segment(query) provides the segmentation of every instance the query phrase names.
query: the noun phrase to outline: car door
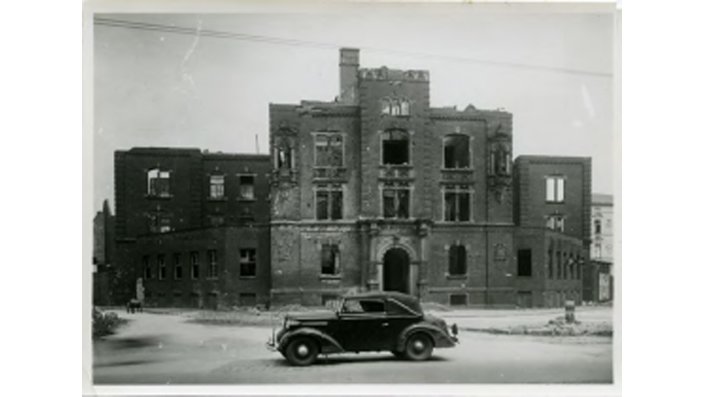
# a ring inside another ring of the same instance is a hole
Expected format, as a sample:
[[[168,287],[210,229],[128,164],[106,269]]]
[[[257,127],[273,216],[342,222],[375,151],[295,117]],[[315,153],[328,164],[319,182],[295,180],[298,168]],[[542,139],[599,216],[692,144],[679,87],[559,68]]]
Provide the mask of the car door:
[[[384,311],[384,302],[380,299],[372,299],[362,298],[360,299],[349,299],[345,302],[340,314],[337,329],[337,333],[345,350],[352,351],[360,351],[379,350],[383,348],[386,339],[385,330],[382,324],[386,318]]]
[[[385,344],[389,350],[395,349],[400,335],[407,327],[419,321],[420,316],[414,313],[410,313],[408,310],[393,299],[389,299],[386,303],[386,317],[382,325],[385,330]]]

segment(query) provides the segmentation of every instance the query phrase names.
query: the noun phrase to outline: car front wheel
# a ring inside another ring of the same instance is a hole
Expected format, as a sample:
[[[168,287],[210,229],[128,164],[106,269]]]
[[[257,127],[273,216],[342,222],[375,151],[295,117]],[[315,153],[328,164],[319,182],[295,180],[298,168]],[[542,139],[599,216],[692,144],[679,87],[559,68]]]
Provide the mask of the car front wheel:
[[[408,359],[415,361],[420,361],[427,360],[432,354],[434,346],[431,339],[425,333],[416,333],[409,337],[406,344],[405,355]]]
[[[315,361],[319,351],[317,343],[312,339],[308,337],[298,337],[291,341],[286,347],[285,354],[286,359],[292,364],[298,366],[306,366],[311,364]]]

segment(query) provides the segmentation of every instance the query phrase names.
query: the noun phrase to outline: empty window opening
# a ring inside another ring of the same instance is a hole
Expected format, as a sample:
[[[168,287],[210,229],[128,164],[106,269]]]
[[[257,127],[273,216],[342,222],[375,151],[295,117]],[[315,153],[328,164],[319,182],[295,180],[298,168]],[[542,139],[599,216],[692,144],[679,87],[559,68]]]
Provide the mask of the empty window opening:
[[[471,206],[473,193],[469,187],[465,185],[459,186],[449,186],[444,189],[444,220],[449,221],[470,221],[472,209]]]
[[[151,265],[149,260],[149,256],[143,256],[143,261],[142,259],[143,265],[143,277],[145,280],[152,279],[153,277]]]
[[[449,247],[448,260],[448,271],[449,275],[465,275],[467,271],[467,259],[466,250],[463,245],[453,245]]]
[[[601,234],[601,221],[600,219],[596,219],[595,218],[594,223],[595,234]]]
[[[340,253],[339,248],[337,244],[323,244],[321,252],[321,274],[328,275],[335,275],[339,274],[340,258]]]
[[[255,177],[252,175],[240,175],[239,178],[239,198],[247,200],[254,200],[255,196],[254,191],[254,183]]]
[[[256,250],[252,248],[245,249],[240,249],[240,277],[254,277],[256,274]]]
[[[443,138],[444,156],[444,168],[449,169],[465,169],[470,168],[470,137],[463,135],[450,135]]]
[[[532,257],[530,249],[520,249],[517,256],[518,258],[518,263],[517,276],[524,277],[530,277],[532,274]]]
[[[321,220],[335,220],[342,219],[343,215],[343,196],[342,187],[338,185],[325,185],[316,187],[315,194],[316,219]]]
[[[565,220],[564,216],[560,215],[552,215],[547,218],[546,227],[552,230],[555,230],[560,232],[564,232],[565,228]]]
[[[400,130],[386,131],[382,135],[382,163],[385,165],[407,165],[410,163],[409,158],[409,143],[408,134],[404,131]]]

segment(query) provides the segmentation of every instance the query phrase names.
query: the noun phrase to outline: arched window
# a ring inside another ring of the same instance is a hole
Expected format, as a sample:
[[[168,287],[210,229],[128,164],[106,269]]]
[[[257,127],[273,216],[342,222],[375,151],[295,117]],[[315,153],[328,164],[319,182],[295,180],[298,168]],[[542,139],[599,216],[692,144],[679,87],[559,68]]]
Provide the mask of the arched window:
[[[393,100],[391,103],[391,114],[392,116],[396,116],[401,115],[401,106],[400,101],[396,100]]]
[[[457,244],[450,246],[448,258],[448,275],[465,275],[467,271],[466,254],[466,248],[462,245]]]
[[[402,100],[401,103],[400,114],[404,116],[408,116],[410,114],[409,107],[409,102],[406,100]]]
[[[448,135],[443,138],[444,156],[444,169],[466,169],[470,168],[470,138],[465,135]]]
[[[381,113],[384,114],[391,114],[391,101],[388,99],[383,99],[382,102],[382,109]]]

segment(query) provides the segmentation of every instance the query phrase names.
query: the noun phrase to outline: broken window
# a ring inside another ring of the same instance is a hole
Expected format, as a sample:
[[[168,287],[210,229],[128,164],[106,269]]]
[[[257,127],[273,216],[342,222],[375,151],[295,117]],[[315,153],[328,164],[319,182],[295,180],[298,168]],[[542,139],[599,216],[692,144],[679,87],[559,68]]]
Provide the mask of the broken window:
[[[191,278],[194,279],[198,279],[200,276],[200,260],[199,253],[195,251],[191,252],[190,256],[191,264]]]
[[[321,274],[328,275],[336,275],[339,273],[340,257],[340,253],[339,248],[337,244],[323,244],[321,252]]]
[[[163,280],[166,279],[167,270],[164,255],[158,255],[157,258],[158,276],[159,280]]]
[[[383,203],[383,216],[386,218],[394,218],[405,219],[409,218],[410,198],[410,187],[405,184],[385,184],[382,191]]]
[[[162,170],[155,168],[151,169],[147,172],[147,177],[148,181],[147,188],[148,194],[149,196],[166,197],[170,196],[170,171]]]
[[[402,130],[390,130],[392,131],[387,131],[382,134],[382,163],[385,165],[407,165],[410,163],[409,158],[409,137],[407,132]]]
[[[208,268],[208,278],[217,278],[218,276],[217,257],[217,251],[213,250],[209,250],[207,254],[208,256],[209,267]]]
[[[565,226],[565,220],[564,216],[560,215],[551,215],[547,217],[546,226],[547,228],[561,232],[564,232]]]
[[[444,157],[444,169],[466,169],[470,168],[470,138],[465,135],[450,135],[443,138]]]
[[[250,200],[254,200],[255,196],[254,191],[254,181],[255,177],[252,175],[239,175],[239,199]]]
[[[594,223],[595,234],[601,234],[601,221],[600,219],[596,219],[595,218]]]
[[[315,190],[316,219],[323,220],[329,219],[334,220],[342,219],[343,215],[343,195],[342,188],[338,185],[326,185],[322,186],[318,186]]]
[[[466,262],[467,260],[465,247],[462,245],[453,245],[449,247],[448,266],[448,275],[465,275],[467,271],[467,267]]]
[[[532,274],[532,257],[530,249],[519,249],[517,257],[518,261],[517,276],[524,277],[530,277]]]
[[[565,178],[557,176],[550,176],[546,178],[546,202],[564,202],[564,196]]]
[[[174,270],[174,280],[178,280],[182,279],[183,275],[183,269],[181,263],[181,258],[180,254],[176,253],[173,257],[174,263],[173,262]]]
[[[240,277],[255,277],[256,273],[256,250],[253,248],[249,248],[245,249],[240,249]]]
[[[468,185],[460,185],[458,186],[452,185],[444,188],[444,220],[449,221],[471,221],[471,211],[472,213],[471,205],[473,193]]]
[[[314,164],[318,167],[343,167],[343,138],[341,134],[315,134],[315,141]]]
[[[220,199],[224,198],[225,194],[225,175],[210,175],[210,198],[215,199]]]
[[[547,267],[547,275],[549,279],[553,279],[553,251],[549,249],[547,253],[548,264]]]

